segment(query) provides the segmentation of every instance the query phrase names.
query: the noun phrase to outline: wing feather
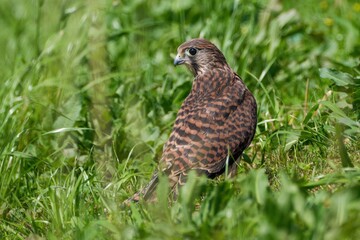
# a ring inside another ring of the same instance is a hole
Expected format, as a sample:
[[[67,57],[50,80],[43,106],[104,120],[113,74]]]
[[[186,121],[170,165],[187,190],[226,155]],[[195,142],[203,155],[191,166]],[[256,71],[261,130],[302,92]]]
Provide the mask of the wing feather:
[[[221,93],[214,93],[200,100],[194,101],[193,97],[191,93],[184,103],[179,113],[172,132],[164,150],[160,164],[163,168],[162,171],[167,172],[168,175],[175,176],[183,174],[192,169],[198,170],[205,173],[210,176],[215,176],[221,174],[224,170],[226,159],[230,152],[235,161],[242,152],[250,143],[255,132],[254,118],[256,124],[256,103],[254,107],[255,100],[237,75],[234,75],[235,79],[232,85],[227,86]]]

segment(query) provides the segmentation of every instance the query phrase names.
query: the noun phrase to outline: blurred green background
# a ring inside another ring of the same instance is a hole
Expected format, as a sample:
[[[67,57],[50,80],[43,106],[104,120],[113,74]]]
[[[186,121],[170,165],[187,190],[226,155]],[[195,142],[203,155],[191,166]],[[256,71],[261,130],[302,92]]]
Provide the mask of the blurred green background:
[[[360,238],[360,143],[360,2],[343,0],[323,1],[238,0],[230,1],[200,0],[147,1],[45,0],[12,1],[2,0],[0,6],[0,216],[0,239],[356,239]],[[136,204],[124,209],[120,204],[147,182],[156,166],[180,105],[191,89],[192,75],[184,68],[175,68],[172,64],[178,46],[184,41],[196,37],[203,37],[212,41],[221,49],[230,65],[244,80],[258,102],[258,126],[255,138],[243,157],[237,177],[230,179],[224,176],[214,180],[191,177],[176,202],[167,202],[166,180],[162,179],[158,191],[158,204]]]

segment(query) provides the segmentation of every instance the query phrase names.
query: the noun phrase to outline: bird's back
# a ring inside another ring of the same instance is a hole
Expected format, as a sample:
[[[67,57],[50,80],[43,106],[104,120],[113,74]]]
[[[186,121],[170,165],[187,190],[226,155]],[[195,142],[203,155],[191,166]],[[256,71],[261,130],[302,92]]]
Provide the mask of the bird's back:
[[[256,125],[256,102],[252,94],[246,87],[241,79],[229,68],[226,72],[216,76],[210,72],[209,75],[222,79],[223,84],[211,86],[211,83],[207,83],[210,77],[205,75],[196,79],[191,92],[184,102],[178,113],[171,135],[164,148],[162,158],[160,162],[161,170],[166,172],[170,179],[175,183],[185,175],[188,171],[192,169],[205,174],[210,177],[214,177],[220,174],[224,171],[227,157],[230,156],[230,164],[240,156],[243,151],[250,143],[254,136]],[[214,82],[219,82],[218,79]]]

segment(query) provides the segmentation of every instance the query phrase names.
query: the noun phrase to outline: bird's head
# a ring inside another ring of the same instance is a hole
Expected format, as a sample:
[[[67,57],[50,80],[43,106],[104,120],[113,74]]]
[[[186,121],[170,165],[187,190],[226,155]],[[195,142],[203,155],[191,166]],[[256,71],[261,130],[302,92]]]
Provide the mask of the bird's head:
[[[174,61],[174,66],[178,65],[185,64],[192,73],[196,76],[206,72],[215,68],[221,68],[227,65],[226,59],[220,50],[213,44],[207,40],[199,38],[197,39],[193,39],[183,43],[178,48],[177,55]]]

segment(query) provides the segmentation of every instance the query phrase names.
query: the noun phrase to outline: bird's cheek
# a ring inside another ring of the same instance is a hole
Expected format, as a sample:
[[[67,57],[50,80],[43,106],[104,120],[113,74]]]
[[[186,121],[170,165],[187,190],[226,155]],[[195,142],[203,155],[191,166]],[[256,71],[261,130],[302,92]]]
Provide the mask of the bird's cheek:
[[[191,64],[186,64],[186,66],[189,70],[189,71],[193,73],[194,76],[197,74],[196,71]]]

